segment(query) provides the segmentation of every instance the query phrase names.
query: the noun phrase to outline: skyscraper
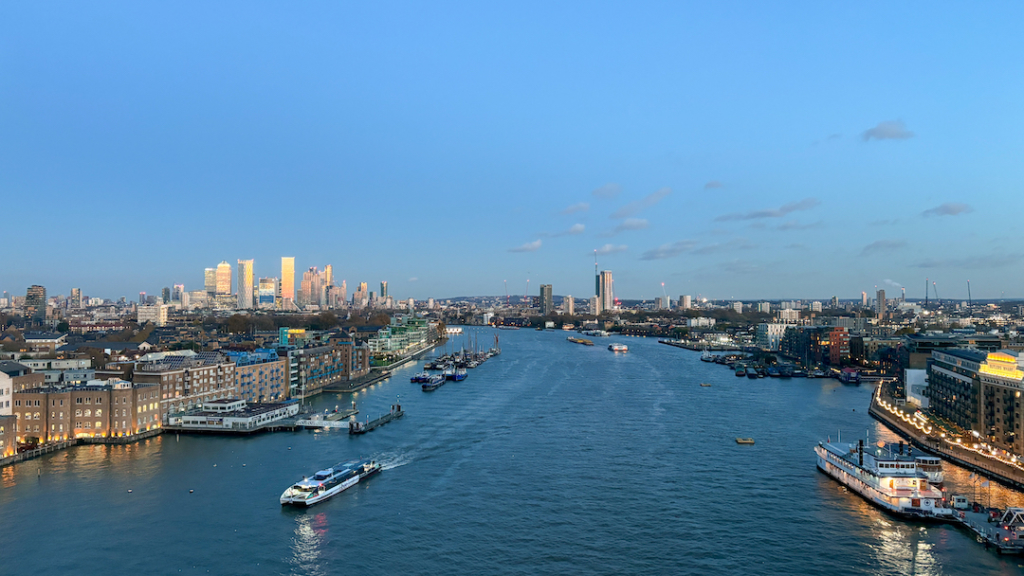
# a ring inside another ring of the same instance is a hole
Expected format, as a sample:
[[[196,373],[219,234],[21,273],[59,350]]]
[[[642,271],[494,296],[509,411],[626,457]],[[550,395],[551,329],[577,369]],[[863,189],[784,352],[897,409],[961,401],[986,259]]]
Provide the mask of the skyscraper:
[[[217,294],[217,277],[215,268],[206,268],[204,271],[204,288],[207,296],[211,298]]]
[[[879,318],[883,318],[886,312],[886,295],[884,289],[877,290],[876,296],[875,311]]]
[[[232,273],[230,264],[223,260],[216,268],[216,296],[231,296],[232,277]]]
[[[679,302],[679,307],[684,310],[688,310],[692,308],[692,299],[691,295],[681,295]]]
[[[184,303],[185,297],[185,288],[183,284],[174,284],[171,296],[171,301],[174,302]]]
[[[71,288],[70,307],[73,309],[78,309],[82,308],[82,296],[80,288]]]
[[[381,281],[380,286],[380,298],[386,301],[388,297],[388,281]]]
[[[237,260],[238,268],[237,272],[238,276],[237,283],[237,309],[250,309],[254,308],[254,262],[251,258],[250,260]]]
[[[258,295],[257,306],[261,309],[267,309],[274,308],[276,299],[278,280],[275,278],[260,278],[258,285]]]
[[[295,257],[281,257],[281,276],[280,283],[282,299],[290,300],[294,300],[295,296],[295,291],[294,287],[295,279]]]
[[[614,299],[612,271],[608,270],[600,272],[598,285],[599,291],[598,295],[600,302],[600,307],[602,311],[608,311],[614,309],[615,305]]]
[[[161,302],[164,304],[169,304],[171,300],[171,290],[168,286],[161,289]]]
[[[570,316],[574,315],[574,301],[571,295],[567,295],[563,297],[563,304],[564,314]]]
[[[47,299],[45,287],[38,285],[32,285],[27,289],[25,303],[25,317],[37,321],[41,322],[46,320],[46,305]]]
[[[325,266],[322,276],[321,283],[324,288],[334,285],[333,270],[333,266],[329,264]]]
[[[542,316],[546,316],[554,312],[552,284],[542,284],[540,287],[540,307]]]
[[[862,307],[867,307],[868,303],[868,299],[866,291],[862,291],[861,294],[861,303]]]

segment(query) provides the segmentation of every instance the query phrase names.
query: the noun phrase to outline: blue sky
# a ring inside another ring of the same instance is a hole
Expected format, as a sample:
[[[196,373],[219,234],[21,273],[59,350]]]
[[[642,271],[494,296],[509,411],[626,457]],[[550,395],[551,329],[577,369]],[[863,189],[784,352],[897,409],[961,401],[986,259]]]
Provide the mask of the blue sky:
[[[394,296],[419,298],[503,293],[505,279],[514,294],[551,282],[556,293],[588,296],[593,290],[593,250],[615,275],[617,296],[634,298],[689,294],[718,298],[853,298],[880,287],[921,297],[926,276],[936,281],[940,297],[965,298],[968,278],[975,297],[1024,297],[1024,251],[1016,236],[1024,202],[1024,92],[1022,4],[993,2],[975,5],[932,3],[565,3],[181,3],[171,4],[7,3],[0,7],[0,186],[7,243],[0,257],[0,289],[19,294],[35,282],[57,295],[79,285],[87,294],[117,298],[180,283],[200,289],[203,268],[254,257],[257,276],[278,275],[280,256],[295,256],[297,270],[329,263],[347,283],[389,281]]]

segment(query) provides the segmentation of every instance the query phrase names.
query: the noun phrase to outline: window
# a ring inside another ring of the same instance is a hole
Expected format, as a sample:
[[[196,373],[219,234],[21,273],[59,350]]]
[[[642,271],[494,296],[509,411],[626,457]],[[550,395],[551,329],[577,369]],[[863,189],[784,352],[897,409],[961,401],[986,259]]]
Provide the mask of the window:
[[[80,409],[75,411],[75,416],[77,417],[81,417],[82,415],[82,409],[81,411]]]
[[[98,417],[102,417],[102,411],[101,409],[97,409],[95,412],[95,416]]]
[[[102,423],[98,421],[96,422],[95,423],[95,428],[97,429],[101,429],[102,427]]]
[[[89,417],[92,415],[91,410],[88,410],[88,409],[84,411],[84,415],[85,417]]]
[[[76,404],[81,404],[83,403],[83,399],[81,398],[76,398]]]

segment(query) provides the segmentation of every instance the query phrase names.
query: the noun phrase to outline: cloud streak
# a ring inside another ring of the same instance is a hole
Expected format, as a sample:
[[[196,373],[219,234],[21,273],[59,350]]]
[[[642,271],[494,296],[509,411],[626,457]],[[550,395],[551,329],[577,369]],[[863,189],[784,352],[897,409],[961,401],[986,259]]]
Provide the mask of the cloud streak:
[[[533,252],[539,249],[543,242],[539,239],[532,242],[529,242],[517,247],[509,249],[509,252],[517,253],[528,252]]]
[[[877,140],[901,140],[908,139],[914,136],[914,133],[906,129],[904,122],[897,120],[895,121],[884,121],[880,122],[874,127],[867,130],[862,133],[862,138],[864,141]]]
[[[724,188],[724,184],[720,181],[716,180],[712,180],[707,182],[704,186],[704,190]]]
[[[623,245],[606,244],[595,251],[599,255],[606,255],[610,254],[623,252],[627,250],[629,246]]]
[[[648,228],[649,224],[648,220],[637,218],[628,218],[612,230],[601,235],[606,237],[610,237],[623,232],[641,230]]]
[[[582,234],[585,230],[585,224],[577,223],[570,227],[569,229],[553,234],[553,236],[557,237],[561,236],[574,235]]]
[[[952,202],[947,202],[936,207],[923,211],[921,215],[925,217],[944,216],[955,216],[968,213],[973,212],[973,208],[967,204]]]
[[[653,249],[644,252],[640,257],[641,260],[656,260],[672,258],[695,248],[699,243],[694,240],[681,240],[673,243],[665,244]]]
[[[611,199],[617,197],[621,192],[622,188],[619,184],[613,183],[609,183],[595,189],[590,194],[596,198],[605,199]]]
[[[788,221],[779,225],[776,229],[782,231],[803,230],[814,229],[822,226],[823,222],[819,221],[806,224],[801,224],[796,221]]]
[[[671,194],[672,190],[668,187],[664,187],[639,200],[632,202],[621,207],[609,216],[613,219],[619,219],[631,217],[642,211],[655,205]]]
[[[732,213],[723,215],[714,219],[717,221],[750,220],[772,218],[781,218],[793,212],[809,210],[820,204],[820,201],[815,198],[806,198],[799,201],[786,204],[776,209],[766,209],[753,211],[742,213]]]
[[[588,211],[590,207],[589,203],[585,202],[580,202],[569,206],[560,212],[563,215],[568,215],[576,213]]]
[[[879,253],[889,252],[895,250],[906,247],[908,243],[904,240],[879,240],[866,245],[861,252],[861,256],[867,256]]]

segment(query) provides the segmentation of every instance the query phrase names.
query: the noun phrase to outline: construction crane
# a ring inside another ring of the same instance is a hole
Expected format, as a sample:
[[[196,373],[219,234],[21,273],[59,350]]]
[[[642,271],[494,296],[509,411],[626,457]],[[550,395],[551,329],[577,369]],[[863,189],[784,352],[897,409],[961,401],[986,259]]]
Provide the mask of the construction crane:
[[[937,286],[935,281],[933,281],[932,284],[933,289],[937,305],[941,305],[941,301],[937,293]]]
[[[506,295],[506,306],[510,308],[510,296],[508,290],[507,284],[507,280],[504,280],[504,284]]]
[[[526,281],[526,291],[524,295],[523,300],[524,304],[529,302],[529,284],[530,282],[529,277]]]
[[[972,303],[970,283],[969,279],[967,280],[968,298],[968,312],[970,316],[973,316],[973,307]]]

